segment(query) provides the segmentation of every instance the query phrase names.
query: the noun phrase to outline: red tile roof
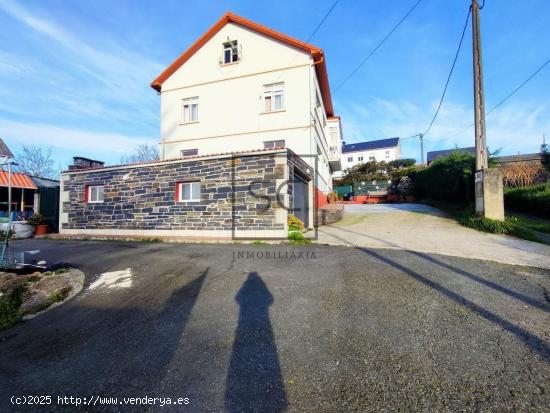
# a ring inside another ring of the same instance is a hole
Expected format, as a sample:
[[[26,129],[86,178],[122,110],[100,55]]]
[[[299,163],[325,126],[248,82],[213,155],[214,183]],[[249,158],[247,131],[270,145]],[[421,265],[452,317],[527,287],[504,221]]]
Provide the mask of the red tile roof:
[[[326,64],[323,50],[317,47],[301,41],[237,15],[227,12],[204,34],[189,48],[181,55],[151,83],[151,87],[160,92],[162,84],[166,80],[189,59],[220,30],[228,23],[233,23],[250,29],[307,52],[313,57],[318,80],[327,116],[333,116],[334,113],[329,84]]]
[[[29,176],[21,173],[12,172],[12,180],[11,184],[13,188],[37,189],[36,185],[34,184]],[[8,172],[6,171],[0,170],[0,187],[8,187]]]

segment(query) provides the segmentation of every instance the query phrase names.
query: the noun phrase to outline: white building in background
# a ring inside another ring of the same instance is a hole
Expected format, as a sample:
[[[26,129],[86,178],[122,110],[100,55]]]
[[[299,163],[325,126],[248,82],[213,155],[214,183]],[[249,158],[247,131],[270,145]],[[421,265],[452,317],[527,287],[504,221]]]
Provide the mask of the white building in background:
[[[389,162],[395,160],[400,159],[401,155],[400,138],[390,138],[386,139],[348,144],[343,145],[341,156],[342,172],[334,175],[340,176],[354,166],[363,163],[375,160],[376,161],[384,161]]]
[[[226,13],[223,17],[150,84],[161,96],[161,134],[160,151],[162,160],[198,155],[202,156],[225,152],[245,151],[268,148],[287,147],[299,155],[314,168],[316,159],[307,155],[318,155],[317,166],[318,178],[314,185],[318,192],[325,195],[332,190],[332,174],[341,169],[341,131],[340,118],[334,116],[324,52],[320,49],[231,13]]]

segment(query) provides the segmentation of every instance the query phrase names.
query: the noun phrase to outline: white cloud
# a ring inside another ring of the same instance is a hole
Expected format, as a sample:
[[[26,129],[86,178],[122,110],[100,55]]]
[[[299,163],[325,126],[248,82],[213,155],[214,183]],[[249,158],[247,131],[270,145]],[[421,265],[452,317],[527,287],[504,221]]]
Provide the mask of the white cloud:
[[[407,101],[395,102],[371,98],[361,105],[354,102],[338,103],[338,112],[341,114],[345,137],[348,143],[397,136],[404,138],[425,131],[436,109],[436,101],[426,109]],[[502,147],[502,154],[533,153],[539,150],[543,133],[550,134],[550,118],[548,105],[542,105],[530,102],[510,102],[495,111],[486,118],[488,146],[492,151]],[[456,147],[474,146],[473,127],[468,129],[468,125],[473,123],[473,111],[468,106],[445,101],[435,123],[425,140],[425,150],[447,149]],[[420,158],[418,139],[410,139],[402,142],[405,156]]]
[[[76,155],[83,155],[100,153],[120,156],[132,151],[136,145],[143,143],[156,144],[159,142],[154,139],[145,137],[134,137],[111,133],[98,133],[70,128],[66,128],[45,124],[31,124],[11,121],[0,118],[0,136],[9,138],[12,141],[27,145],[49,146],[70,151]]]

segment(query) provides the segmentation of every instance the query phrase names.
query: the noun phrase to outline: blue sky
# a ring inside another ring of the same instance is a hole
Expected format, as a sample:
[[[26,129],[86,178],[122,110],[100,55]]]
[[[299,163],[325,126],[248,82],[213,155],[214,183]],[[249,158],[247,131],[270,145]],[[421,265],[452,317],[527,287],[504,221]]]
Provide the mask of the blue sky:
[[[83,155],[115,163],[134,146],[144,142],[157,143],[159,138],[159,98],[148,84],[227,10],[229,10],[305,41],[334,1],[219,1],[197,2],[176,0],[164,1],[86,1],[46,0],[12,1],[0,0],[0,135],[16,153],[22,144],[53,146],[56,162],[65,167],[73,155]],[[341,88],[333,93],[335,112],[342,116],[346,143],[397,136],[406,137],[426,129],[435,110],[455,52],[470,0],[423,0],[411,16],[362,68]],[[487,109],[492,107],[550,57],[550,2],[546,0],[487,0],[481,15]],[[342,0],[310,42],[325,49],[330,80],[333,90],[417,0],[376,1],[372,0]],[[550,70],[549,66],[486,120],[489,149],[502,148],[502,154],[528,153],[539,151],[543,133],[550,137]],[[472,123],[471,29],[469,28],[440,116],[426,139],[426,150],[473,145],[473,129],[457,134]],[[404,156],[420,158],[417,140],[403,141]]]

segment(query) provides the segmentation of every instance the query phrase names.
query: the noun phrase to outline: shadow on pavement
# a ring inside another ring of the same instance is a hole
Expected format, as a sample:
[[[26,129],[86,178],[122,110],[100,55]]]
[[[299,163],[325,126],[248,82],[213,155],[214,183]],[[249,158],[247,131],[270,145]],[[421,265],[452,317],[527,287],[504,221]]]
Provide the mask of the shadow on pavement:
[[[227,375],[225,397],[225,409],[230,412],[280,412],[285,410],[288,405],[268,309],[273,302],[273,296],[259,275],[255,272],[251,272],[235,298],[240,307],[239,318],[228,371]]]
[[[357,250],[373,257],[401,271],[405,274],[428,286],[457,303],[467,308],[489,321],[498,325],[505,330],[515,335],[525,343],[525,345],[538,354],[546,361],[550,361],[550,346],[548,342],[531,333],[523,328],[518,326],[471,301],[457,293],[426,277],[372,250],[358,246],[343,238],[332,233],[331,235],[352,246]],[[499,291],[509,295],[526,303],[532,304],[536,302],[536,307],[546,311],[546,306],[539,303],[530,298],[526,301],[526,296],[492,282],[484,283],[484,284]],[[442,265],[458,274],[465,276],[470,275],[472,280],[481,282],[482,278],[471,274],[444,263],[420,253],[416,254],[409,251],[403,251],[410,253],[426,260],[429,262]],[[348,232],[355,232],[347,230],[342,230]],[[362,234],[358,234],[367,237],[369,236]]]
[[[446,263],[427,254],[415,251],[407,250],[402,250],[408,253],[445,268],[460,275],[507,295],[524,303],[544,311],[550,312],[550,305],[539,301],[520,292],[510,289],[492,281],[471,273]],[[384,243],[389,246],[401,249],[399,245],[388,242],[384,240],[347,229],[332,227],[338,230],[350,233]],[[359,246],[348,241],[346,241],[350,246],[359,247]],[[329,234],[337,238],[340,238],[333,234]]]

